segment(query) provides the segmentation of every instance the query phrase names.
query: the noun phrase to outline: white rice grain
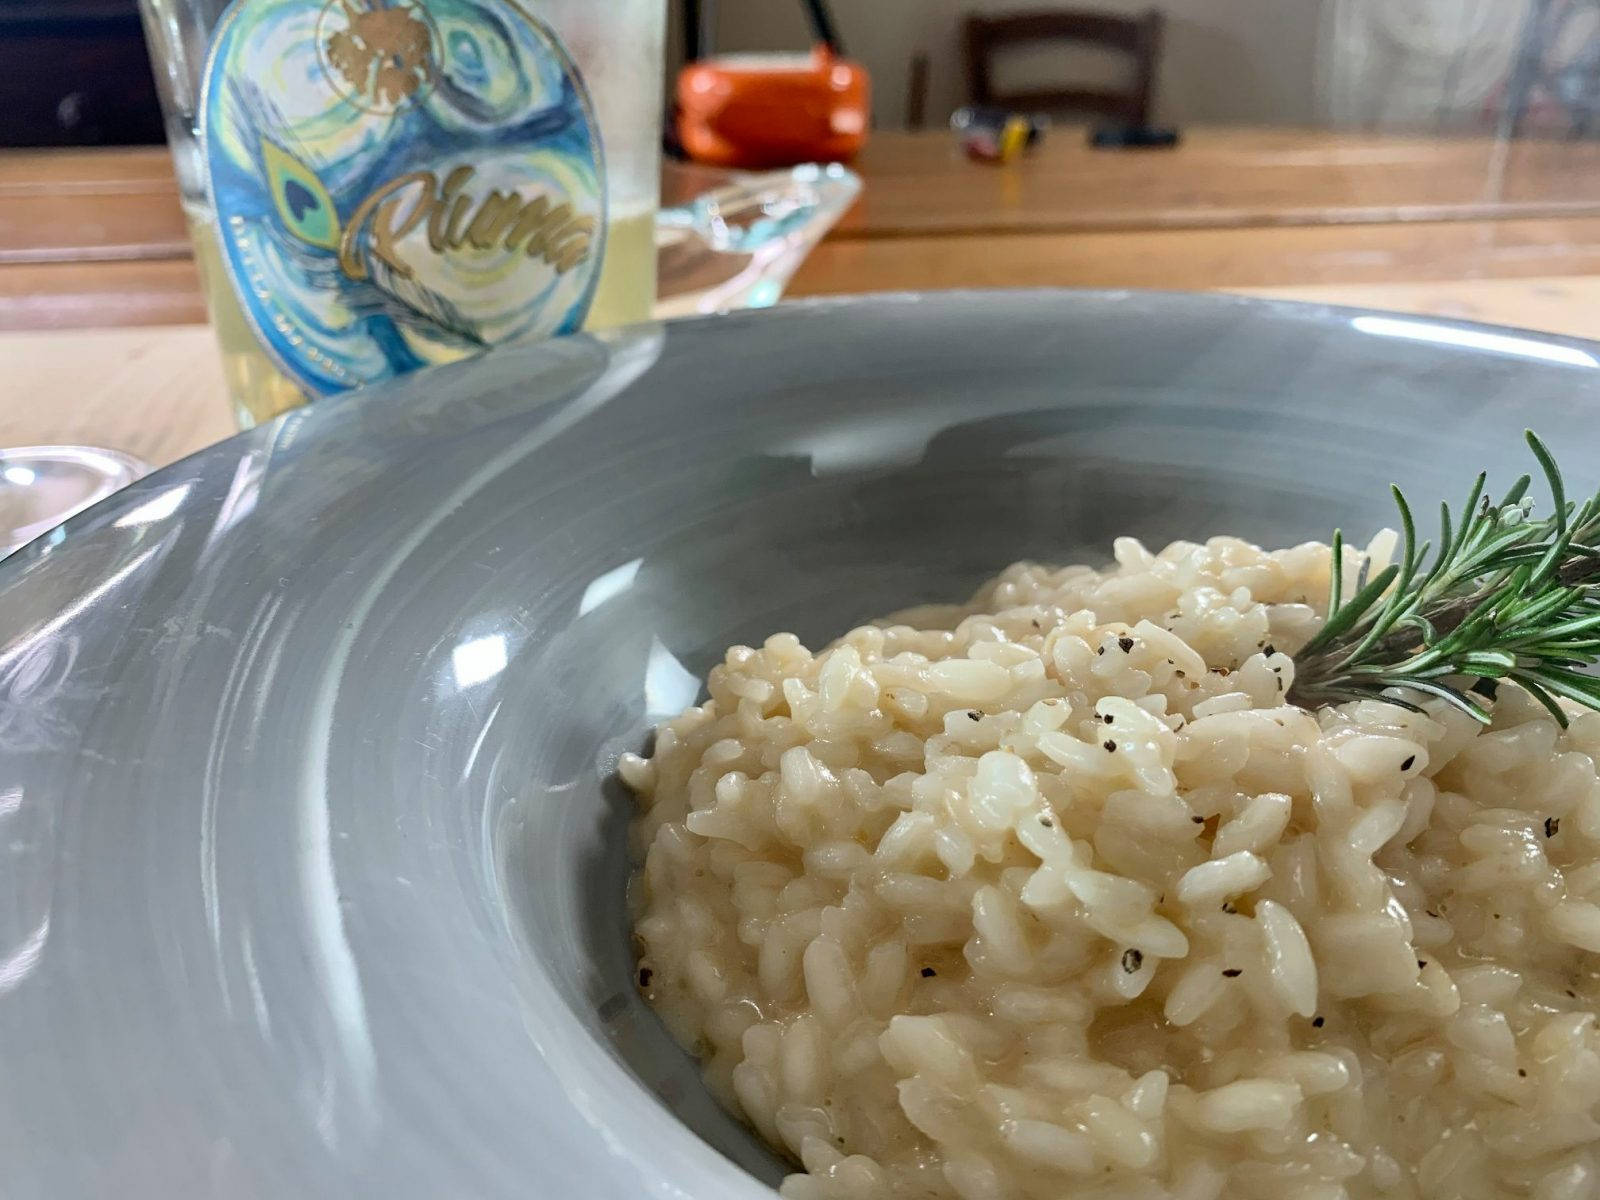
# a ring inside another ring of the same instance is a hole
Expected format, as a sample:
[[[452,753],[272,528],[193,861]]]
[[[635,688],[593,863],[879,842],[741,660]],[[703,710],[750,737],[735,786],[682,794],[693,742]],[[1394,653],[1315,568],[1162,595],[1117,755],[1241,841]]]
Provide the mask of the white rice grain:
[[[1191,907],[1212,907],[1225,899],[1239,896],[1258,887],[1271,876],[1271,868],[1260,857],[1248,851],[1238,851],[1223,858],[1195,866],[1184,874],[1177,882],[1177,896],[1180,902]]]
[[[1267,954],[1269,980],[1289,1011],[1304,1017],[1313,1017],[1317,1005],[1318,981],[1316,964],[1306,937],[1298,922],[1287,908],[1271,900],[1263,900],[1257,907],[1257,919],[1261,926]]]

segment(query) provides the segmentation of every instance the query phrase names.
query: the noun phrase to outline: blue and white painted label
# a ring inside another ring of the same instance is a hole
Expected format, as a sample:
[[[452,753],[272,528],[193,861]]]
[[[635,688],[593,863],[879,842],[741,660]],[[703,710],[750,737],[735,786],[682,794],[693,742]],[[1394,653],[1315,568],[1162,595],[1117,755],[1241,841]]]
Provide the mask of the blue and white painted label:
[[[591,303],[603,254],[606,223],[604,161],[592,104],[574,62],[551,30],[508,0],[237,0],[216,27],[202,98],[202,145],[224,262],[245,313],[271,359],[312,394],[328,394],[472,354],[500,342],[569,332],[580,326]]]

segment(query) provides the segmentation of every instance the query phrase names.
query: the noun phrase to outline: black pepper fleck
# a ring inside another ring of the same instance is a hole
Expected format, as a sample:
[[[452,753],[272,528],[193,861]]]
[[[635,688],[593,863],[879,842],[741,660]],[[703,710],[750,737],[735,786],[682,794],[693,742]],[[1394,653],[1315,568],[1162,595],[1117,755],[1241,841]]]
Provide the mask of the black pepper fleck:
[[[1234,978],[1239,976],[1243,973],[1241,968],[1227,968],[1222,970],[1221,974],[1225,977],[1230,978]]]
[[[1183,669],[1179,668],[1180,669],[1176,669],[1174,673],[1176,678],[1185,678],[1185,673]]]
[[[1518,1076],[1522,1078],[1526,1078],[1527,1074],[1526,1070],[1522,1068],[1518,1068],[1517,1072]]]
[[[1097,655],[1103,655],[1105,652],[1105,646],[1101,645],[1096,651]]]
[[[1049,816],[1041,816],[1039,819],[1039,823],[1044,827],[1049,828],[1054,828],[1054,821]]]
[[[1237,914],[1237,908],[1233,905],[1231,901],[1224,901],[1221,906],[1221,910],[1225,913],[1230,914]]]
[[[644,988],[649,986],[653,975],[652,969],[648,968],[641,968],[638,973],[638,982],[640,987]]]
[[[1121,957],[1121,965],[1123,970],[1128,973],[1135,973],[1140,969],[1143,959],[1142,951],[1135,948],[1128,948]]]
[[[1116,741],[1108,739],[1103,743],[1104,749],[1110,752],[1114,752],[1117,748]]]
[[[1428,964],[1426,960],[1417,960],[1417,964],[1419,969],[1425,969]]]
[[[1560,818],[1549,817],[1544,820],[1544,831],[1547,838],[1553,837],[1559,832],[1560,824]]]
[[[921,969],[920,973],[923,978],[928,978],[936,976],[936,969],[926,966]]]
[[[1114,722],[1114,716],[1110,713],[1105,713],[1102,718],[1105,724],[1110,724]]]
[[[1202,815],[1192,815],[1191,819],[1193,823],[1204,825],[1205,819]]]
[[[1325,1018],[1319,1015],[1313,1019],[1312,1024],[1314,1028],[1322,1028],[1325,1023]]]
[[[1407,757],[1402,763],[1400,768],[1402,772],[1409,770],[1415,764],[1415,756],[1413,755]]]
[[[1571,998],[1576,999],[1576,995],[1574,991],[1570,989],[1565,989],[1565,993],[1567,997]]]
[[[1131,652],[1134,645],[1134,639],[1130,637],[1124,636],[1118,639],[1118,647],[1125,653]]]
[[[1431,909],[1425,910],[1425,914],[1435,919],[1439,919],[1439,914]]]
[[[1276,652],[1275,648],[1272,643],[1267,643],[1263,648],[1263,654],[1268,657],[1273,656]]]
[[[971,720],[976,721],[980,720],[981,715],[978,710],[968,710],[967,715]]]

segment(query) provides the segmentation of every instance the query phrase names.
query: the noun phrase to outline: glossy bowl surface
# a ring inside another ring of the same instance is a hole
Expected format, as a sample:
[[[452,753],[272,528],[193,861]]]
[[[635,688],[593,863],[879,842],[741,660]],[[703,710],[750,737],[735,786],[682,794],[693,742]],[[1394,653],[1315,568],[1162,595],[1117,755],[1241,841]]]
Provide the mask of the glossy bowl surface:
[[[1527,468],[1523,426],[1548,433],[1578,489],[1600,469],[1600,347],[1557,338],[1397,316],[1224,298],[1114,293],[964,293],[826,302],[519,348],[288,416],[155,473],[0,564],[0,1190],[9,1200],[382,1197],[757,1198],[782,1168],[712,1101],[635,993],[622,894],[628,802],[610,776],[618,752],[643,745],[651,721],[689,704],[723,647],[791,629],[815,645],[857,622],[918,600],[955,599],[1012,559],[1104,560],[1117,534],[1161,542],[1225,531],[1272,545],[1325,537],[1335,523],[1359,537],[1392,519],[1385,485],[1397,479],[1420,506],[1463,494],[1479,467],[1504,479]]]

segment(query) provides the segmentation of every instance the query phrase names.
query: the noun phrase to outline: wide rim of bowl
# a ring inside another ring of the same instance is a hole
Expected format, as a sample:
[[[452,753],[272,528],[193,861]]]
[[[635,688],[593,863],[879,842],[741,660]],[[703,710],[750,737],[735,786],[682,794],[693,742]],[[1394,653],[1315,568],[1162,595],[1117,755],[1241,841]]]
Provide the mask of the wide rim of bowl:
[[[841,309],[918,306],[933,302],[987,302],[1068,300],[1075,302],[1120,302],[1137,301],[1234,308],[1300,320],[1375,318],[1410,326],[1482,334],[1491,339],[1578,351],[1600,366],[1600,340],[1475,319],[1359,305],[1248,295],[1230,292],[1131,288],[1040,287],[1018,288],[895,289],[837,295],[795,297],[764,308],[689,314],[626,328],[666,327],[682,331],[729,328],[744,322],[761,322]],[[171,471],[249,439],[260,438],[280,424],[341,406],[388,404],[387,395],[415,381],[403,377],[389,385],[324,398],[305,408],[294,409],[197,450],[139,477],[135,482],[158,482]],[[100,509],[118,504],[120,492],[113,492],[15,548],[11,557],[95,517]],[[429,370],[425,376],[471,369],[474,360],[470,359]],[[618,330],[569,336],[568,340],[606,338]],[[1471,339],[1435,343],[1471,350]],[[141,461],[112,450],[112,456],[122,456],[144,468]],[[28,451],[58,447],[25,447]]]

